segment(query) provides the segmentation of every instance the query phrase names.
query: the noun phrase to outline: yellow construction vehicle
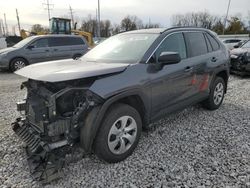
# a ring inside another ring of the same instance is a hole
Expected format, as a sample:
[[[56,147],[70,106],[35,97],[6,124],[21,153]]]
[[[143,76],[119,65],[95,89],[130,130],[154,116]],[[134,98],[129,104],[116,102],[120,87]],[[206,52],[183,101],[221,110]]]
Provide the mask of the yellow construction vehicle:
[[[90,46],[93,46],[94,44],[92,34],[88,32],[77,30],[76,29],[76,23],[74,29],[71,29],[71,20],[69,19],[64,18],[60,18],[52,17],[50,20],[50,33],[53,34],[71,34],[80,35],[86,38],[86,39]]]
[[[80,35],[86,38],[87,41],[90,46],[93,46],[94,44],[92,34],[88,32],[77,30],[75,29],[77,28],[71,29],[71,19],[61,18],[52,17],[50,20],[50,31],[49,33],[39,32],[40,33],[31,32],[22,29],[20,32],[20,34],[23,39],[28,37],[29,36],[38,35],[55,34],[71,34]],[[76,24],[75,25],[76,27]]]

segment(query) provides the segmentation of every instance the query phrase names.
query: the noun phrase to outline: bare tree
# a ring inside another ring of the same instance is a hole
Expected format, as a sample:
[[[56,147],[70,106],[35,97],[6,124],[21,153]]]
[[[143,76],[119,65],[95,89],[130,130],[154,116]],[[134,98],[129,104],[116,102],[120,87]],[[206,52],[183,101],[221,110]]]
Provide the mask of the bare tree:
[[[172,19],[172,25],[175,26],[190,26],[201,27],[205,28],[212,29],[213,25],[213,24],[216,20],[216,17],[211,15],[207,12],[206,11],[204,12],[191,13],[183,14],[178,14],[173,16]]]
[[[143,28],[143,24],[141,20],[136,16],[131,16],[129,15],[124,18],[123,19],[121,22],[121,29],[124,31],[128,31],[132,30],[141,29]]]
[[[103,20],[105,21],[101,21],[101,36],[104,37],[109,37],[111,34],[111,24],[110,20]]]
[[[93,19],[91,15],[88,15],[88,17],[86,19],[82,20],[82,24],[81,25],[80,30],[92,33],[94,35],[96,35],[97,27],[97,23],[96,19]]]
[[[227,28],[226,29],[226,33],[229,34],[239,34],[246,33],[247,31],[243,22],[240,17],[234,16],[235,17],[231,17],[229,21],[228,19],[229,24]]]
[[[38,24],[34,24],[31,28],[31,32],[36,33],[44,33],[49,32],[49,29],[45,27],[41,26],[43,25]]]

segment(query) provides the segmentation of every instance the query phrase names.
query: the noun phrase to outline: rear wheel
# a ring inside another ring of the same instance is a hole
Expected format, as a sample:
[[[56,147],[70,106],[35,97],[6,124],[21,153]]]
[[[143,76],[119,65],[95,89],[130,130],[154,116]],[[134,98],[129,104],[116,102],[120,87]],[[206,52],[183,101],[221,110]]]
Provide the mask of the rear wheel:
[[[211,88],[210,94],[208,98],[203,102],[203,106],[208,109],[211,110],[215,110],[219,108],[223,101],[225,92],[225,88],[226,88],[224,79],[220,77],[216,77]]]
[[[97,135],[95,141],[94,146],[94,150],[96,154],[99,158],[108,162],[113,163],[121,161],[130,156],[136,147],[138,143],[141,133],[142,125],[141,118],[138,112],[132,107],[128,105],[124,104],[117,104],[112,107],[106,115]]]
[[[28,66],[28,63],[25,59],[21,58],[17,58],[13,59],[10,63],[10,69],[13,73],[14,72],[26,66],[27,64]]]

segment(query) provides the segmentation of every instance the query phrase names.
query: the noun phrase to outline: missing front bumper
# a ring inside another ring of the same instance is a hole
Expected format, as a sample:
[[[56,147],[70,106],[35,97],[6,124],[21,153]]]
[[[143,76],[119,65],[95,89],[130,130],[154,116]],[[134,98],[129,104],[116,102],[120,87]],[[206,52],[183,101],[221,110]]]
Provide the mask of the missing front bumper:
[[[48,143],[44,142],[41,138],[32,131],[28,124],[25,123],[25,119],[18,118],[13,124],[12,122],[12,127],[14,131],[26,144],[25,149],[27,156],[28,163],[31,175],[34,180],[40,181],[43,183],[47,183],[53,180],[60,178],[62,175],[61,170],[63,166],[64,162],[64,153],[60,155],[56,154],[55,150],[68,144],[67,140],[62,140],[58,142],[52,143]]]

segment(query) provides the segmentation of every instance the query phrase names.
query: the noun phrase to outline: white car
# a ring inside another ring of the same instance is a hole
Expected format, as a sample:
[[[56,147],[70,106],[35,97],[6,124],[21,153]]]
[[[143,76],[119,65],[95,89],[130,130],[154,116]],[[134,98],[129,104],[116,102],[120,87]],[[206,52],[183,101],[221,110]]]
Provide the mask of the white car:
[[[225,39],[227,40],[223,40],[224,45],[230,50],[234,49],[234,46],[239,44],[242,40],[240,39]]]

